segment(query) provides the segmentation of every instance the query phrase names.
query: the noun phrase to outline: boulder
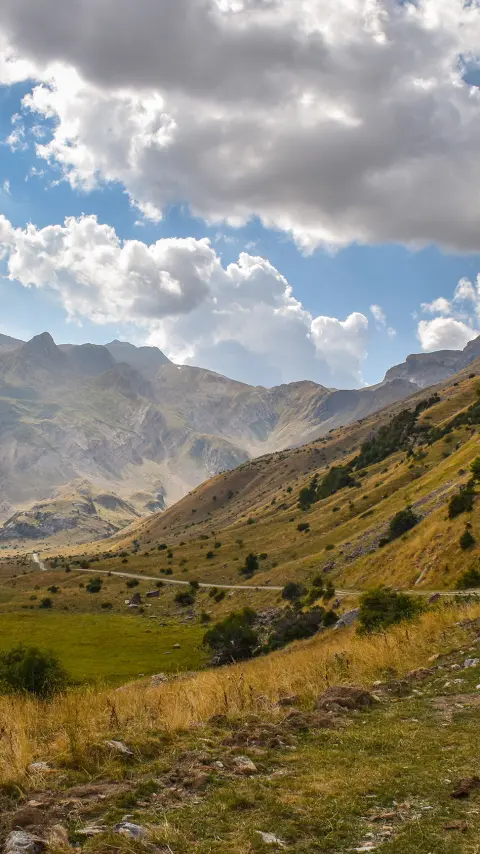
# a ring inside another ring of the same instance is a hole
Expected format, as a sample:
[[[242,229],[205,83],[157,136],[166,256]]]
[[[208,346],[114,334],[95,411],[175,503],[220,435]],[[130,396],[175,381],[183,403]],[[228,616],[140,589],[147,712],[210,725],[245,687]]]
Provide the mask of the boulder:
[[[316,709],[322,711],[357,710],[361,710],[372,707],[376,702],[372,694],[364,688],[353,686],[332,686],[325,691],[317,700],[316,705]]]
[[[336,630],[350,626],[357,621],[359,614],[359,609],[357,608],[346,612],[341,616],[335,625]]]
[[[147,599],[159,598],[160,596],[160,590],[152,590],[154,591],[150,591],[145,594]]]
[[[4,854],[42,854],[46,849],[46,844],[44,840],[34,834],[21,830],[13,830],[7,837],[4,848]]]

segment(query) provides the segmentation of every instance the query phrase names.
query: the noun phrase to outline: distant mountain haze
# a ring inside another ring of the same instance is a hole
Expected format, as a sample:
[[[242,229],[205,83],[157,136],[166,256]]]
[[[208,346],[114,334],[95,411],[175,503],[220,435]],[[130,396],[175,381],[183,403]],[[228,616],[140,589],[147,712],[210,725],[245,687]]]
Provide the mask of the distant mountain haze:
[[[79,540],[108,534],[137,517],[173,503],[205,479],[262,454],[305,443],[337,427],[353,423],[429,385],[447,378],[480,355],[480,339],[470,342],[464,350],[414,355],[388,371],[382,384],[353,390],[331,390],[308,380],[269,388],[253,387],[201,368],[174,365],[159,349],[117,341],[104,345],[57,345],[47,331],[26,342],[0,334],[0,523],[0,540],[40,539],[63,527]],[[79,489],[89,498],[78,500]],[[98,502],[98,495],[108,497]]]

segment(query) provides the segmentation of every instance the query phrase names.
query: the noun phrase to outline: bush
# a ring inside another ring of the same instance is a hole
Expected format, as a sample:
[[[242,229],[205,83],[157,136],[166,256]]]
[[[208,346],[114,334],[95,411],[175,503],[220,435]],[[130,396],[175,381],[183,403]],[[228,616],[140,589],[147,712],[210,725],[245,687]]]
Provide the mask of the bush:
[[[100,592],[102,588],[102,579],[99,577],[90,578],[86,586],[86,591],[92,594]]]
[[[462,534],[459,539],[459,544],[462,550],[467,550],[473,546],[476,541],[474,536],[473,536],[467,527]]]
[[[256,617],[255,611],[247,607],[243,611],[231,613],[228,617],[216,624],[204,634],[203,644],[209,647],[214,654],[214,663],[219,665],[247,659],[253,656],[255,650],[258,646],[258,637],[252,626]]]
[[[246,577],[250,577],[258,570],[259,566],[258,559],[254,553],[250,553],[246,556],[244,565],[241,569],[241,573]]]
[[[216,587],[211,587],[209,590],[208,595],[210,598],[214,598],[218,592],[218,588]]]
[[[0,655],[0,684],[7,690],[17,693],[30,693],[43,698],[49,698],[54,694],[65,689],[68,683],[68,675],[56,657],[51,653],[42,651],[35,647],[27,647],[20,645],[7,652]]]
[[[101,604],[101,609],[106,610],[110,610],[114,607],[113,606],[112,604],[108,602],[105,602]]]
[[[54,594],[58,593],[60,589],[59,587],[55,585],[51,585],[51,586],[47,588],[48,592]]]
[[[300,532],[307,532],[310,528],[310,524],[307,522],[302,522],[297,525],[297,530]]]
[[[175,602],[183,606],[189,606],[195,604],[195,596],[188,590],[184,590],[186,591],[181,591],[176,594],[174,598]]]
[[[196,579],[192,579],[189,583],[192,591],[198,591],[200,588],[200,584],[198,580]]]
[[[475,496],[472,483],[469,483],[457,493],[451,497],[448,506],[448,515],[450,519],[452,519],[464,512],[469,512],[472,510]]]
[[[39,608],[44,609],[51,609],[53,606],[53,602],[51,598],[49,597],[46,597],[42,598],[39,604]]]
[[[413,528],[419,521],[419,519],[413,511],[411,507],[408,507],[403,510],[399,511],[391,520],[389,525],[388,536],[389,541],[397,538]]]
[[[457,581],[456,588],[460,590],[464,590],[476,588],[480,587],[480,570],[475,567],[471,567],[462,574]]]
[[[333,582],[330,580],[328,580],[322,597],[324,601],[328,601],[334,597],[335,595],[335,588]]]
[[[267,650],[271,651],[279,649],[296,640],[308,638],[317,633],[325,624],[324,622],[326,614],[325,610],[321,607],[316,607],[306,612],[300,612],[290,609],[286,609],[276,624],[274,629],[269,638],[267,644]],[[337,618],[335,614],[335,623]],[[333,619],[329,616],[329,620]]]
[[[411,619],[419,613],[422,607],[419,601],[404,593],[398,593],[386,587],[381,586],[364,593],[360,600],[358,623],[358,632],[363,633],[381,630],[407,619]]]
[[[282,598],[292,603],[297,602],[306,594],[306,588],[302,584],[291,581],[284,586],[282,593]]]
[[[225,590],[220,590],[215,593],[214,600],[217,603],[221,602],[221,601],[225,598],[226,594]]]
[[[90,562],[87,560],[82,560],[79,565],[81,569],[88,569],[90,566]]]
[[[133,587],[139,586],[139,580],[135,579],[128,579],[126,583],[126,587],[130,589],[135,588]]]

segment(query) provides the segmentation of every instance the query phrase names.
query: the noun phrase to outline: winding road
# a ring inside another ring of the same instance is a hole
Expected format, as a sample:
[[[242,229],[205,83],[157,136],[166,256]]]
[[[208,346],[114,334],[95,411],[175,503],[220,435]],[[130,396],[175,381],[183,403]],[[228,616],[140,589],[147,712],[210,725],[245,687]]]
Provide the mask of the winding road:
[[[165,584],[187,586],[191,585],[189,581],[133,573],[89,568],[74,568],[73,572],[81,572],[92,573],[96,575],[118,576],[123,578],[156,582],[160,580]],[[265,585],[241,585],[199,582],[199,587],[210,589],[238,590],[273,591],[279,592],[283,591],[283,586]],[[436,594],[443,597],[455,595],[466,596],[480,592],[474,589],[461,591],[429,590],[416,590],[405,590],[404,593],[431,597]],[[336,588],[335,595],[340,598],[351,596],[360,596],[365,590]],[[33,559],[43,572],[49,570],[40,559],[37,553],[33,553]]]

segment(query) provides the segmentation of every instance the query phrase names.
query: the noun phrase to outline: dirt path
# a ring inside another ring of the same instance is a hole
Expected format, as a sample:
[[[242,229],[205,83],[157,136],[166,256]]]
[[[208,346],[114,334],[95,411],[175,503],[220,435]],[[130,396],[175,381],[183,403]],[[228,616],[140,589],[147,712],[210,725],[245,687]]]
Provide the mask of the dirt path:
[[[179,580],[155,576],[125,572],[102,570],[90,568],[75,568],[74,572],[81,572],[92,573],[98,575],[116,576],[129,579],[142,580],[146,580],[154,582],[161,580],[164,584],[189,586],[190,581]],[[257,590],[282,592],[283,586],[263,585],[244,585],[220,584],[201,582],[199,584],[200,588],[212,588],[230,590]],[[423,596],[431,596],[438,593],[442,597],[455,595],[466,596],[479,591],[474,590],[459,591],[431,590],[415,590],[402,591],[408,593]],[[335,590],[335,595],[341,598],[349,596],[359,596],[365,591],[357,589],[344,589],[340,588]],[[44,564],[39,560],[37,554],[35,562],[41,565],[45,569]]]

